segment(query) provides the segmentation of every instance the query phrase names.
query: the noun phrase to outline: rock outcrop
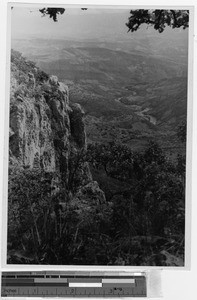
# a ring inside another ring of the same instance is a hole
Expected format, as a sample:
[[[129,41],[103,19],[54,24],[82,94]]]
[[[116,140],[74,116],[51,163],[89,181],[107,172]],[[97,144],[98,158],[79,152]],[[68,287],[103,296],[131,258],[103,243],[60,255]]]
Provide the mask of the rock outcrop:
[[[58,81],[57,76],[49,76],[38,68],[31,62],[25,60],[18,52],[12,51],[11,64],[10,106],[9,154],[10,166],[14,164],[26,168],[39,168],[47,172],[55,172],[60,174],[63,172],[67,179],[69,178],[69,160],[73,151],[77,153],[86,148],[86,138],[83,120],[84,113],[80,105],[76,104],[69,105],[69,94],[68,87]],[[85,180],[81,181],[82,186],[78,189],[78,196],[83,197],[88,190],[89,198],[93,198],[97,197],[101,202],[105,200],[105,196],[96,183],[92,182],[92,177],[86,162],[81,171]],[[90,191],[92,186],[93,197]]]

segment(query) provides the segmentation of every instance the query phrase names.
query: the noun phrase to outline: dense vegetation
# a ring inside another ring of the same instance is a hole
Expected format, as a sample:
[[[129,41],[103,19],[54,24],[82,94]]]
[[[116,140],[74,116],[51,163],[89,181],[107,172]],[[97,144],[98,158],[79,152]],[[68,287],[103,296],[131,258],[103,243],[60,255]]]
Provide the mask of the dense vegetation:
[[[117,74],[117,97],[110,96],[109,88],[103,92],[102,97],[95,98],[94,93],[87,104],[88,110],[97,113],[91,117],[114,117],[121,116],[115,123],[110,123],[110,118],[106,119],[106,123],[109,127],[104,127],[102,118],[101,131],[102,139],[98,139],[95,133],[95,127],[99,127],[97,121],[94,128],[90,127],[95,139],[90,139],[88,147],[68,149],[61,148],[61,139],[53,139],[59,151],[60,167],[56,172],[46,172],[41,168],[31,168],[27,166],[11,164],[9,168],[8,227],[8,263],[17,264],[36,264],[119,265],[184,266],[185,208],[185,154],[186,130],[185,115],[186,111],[185,80],[178,78],[161,79],[161,85],[151,81],[151,87],[141,80],[142,70],[135,82],[127,84],[123,81],[127,88],[124,97],[119,97],[120,76],[121,72]],[[15,70],[19,84],[16,91],[11,97],[11,107],[16,98],[22,102],[24,97],[33,97],[38,104],[40,100],[40,91],[44,92],[46,98],[54,92],[54,98],[59,97],[55,90],[48,90],[47,85],[48,75],[38,69],[34,71],[34,63],[27,64],[19,55],[15,57],[14,63],[21,71]],[[163,122],[162,131],[156,130],[153,124],[147,120],[147,114],[139,116],[128,106],[123,109],[121,103],[126,101],[127,104],[137,105],[143,112],[149,100],[154,110],[154,117]],[[98,182],[105,195],[106,201],[99,201],[92,192],[91,188],[82,192],[89,168],[94,180]],[[30,71],[34,75],[35,81],[40,83],[33,89],[27,87],[28,79],[19,75]],[[105,68],[106,75],[108,70],[113,70],[112,61],[104,59],[103,63],[99,59],[99,66]],[[127,132],[134,145],[138,141],[140,136],[145,143],[140,147],[129,147]],[[112,51],[90,49],[101,58],[101,52],[105,59],[106,52],[111,55]],[[177,138],[182,146],[181,151],[176,149],[175,132],[178,127]],[[173,139],[172,148],[173,153],[164,145],[169,138]],[[109,142],[118,136],[117,132],[124,129],[124,138]],[[88,98],[82,89],[83,97],[81,101],[83,107]],[[67,154],[69,158],[68,165],[69,172],[64,168]],[[115,52],[112,60],[116,61],[120,60]],[[51,18],[56,18],[52,11],[42,11],[42,13],[52,12]],[[151,134],[145,130],[149,123]],[[73,102],[77,102],[81,99],[77,95]],[[147,71],[147,77],[155,77],[158,81],[158,76],[151,76]],[[131,131],[135,121],[138,125]],[[159,62],[155,66],[152,70],[158,69]],[[103,94],[110,98],[105,101]],[[147,143],[150,138],[155,141]],[[76,66],[75,75],[79,71]],[[83,79],[84,73],[78,77]],[[129,73],[127,79],[132,80]],[[133,56],[133,62],[138,59]],[[122,71],[123,59],[120,65]],[[129,63],[126,58],[125,66]],[[163,80],[169,84],[162,84]],[[165,96],[158,98],[158,94]],[[108,133],[114,136],[109,138]],[[178,88],[183,84],[183,89]],[[74,70],[73,64],[70,69]],[[114,91],[114,86],[110,89]],[[127,110],[129,115],[127,120]]]
[[[171,162],[156,142],[150,142],[148,147],[142,152],[132,152],[129,147],[114,143],[102,144],[90,144],[86,150],[73,154],[70,165],[70,170],[73,175],[70,184],[64,185],[64,178],[61,179],[59,192],[54,194],[52,184],[55,174],[46,172],[36,169],[30,169],[15,167],[10,167],[9,182],[9,198],[8,209],[9,215],[8,238],[8,263],[48,264],[123,265],[145,265],[180,266],[184,264],[185,193],[185,164],[184,157],[179,156]],[[82,177],[80,170],[84,162],[89,162],[93,176],[99,183],[106,196],[106,203],[96,203],[93,199],[85,204],[81,203],[76,205],[77,200],[76,196]]]

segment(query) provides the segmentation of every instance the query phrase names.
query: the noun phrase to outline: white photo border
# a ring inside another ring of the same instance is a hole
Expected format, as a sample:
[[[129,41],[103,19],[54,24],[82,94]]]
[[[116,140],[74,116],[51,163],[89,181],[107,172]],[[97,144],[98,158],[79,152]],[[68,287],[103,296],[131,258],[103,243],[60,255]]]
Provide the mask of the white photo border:
[[[140,266],[99,266],[99,269],[104,271],[108,270],[119,271],[126,270],[128,271],[158,269],[189,270],[191,267],[191,220],[192,186],[192,155],[193,125],[193,86],[194,82],[193,75],[193,67],[194,63],[193,59],[194,55],[193,51],[194,41],[194,6],[182,5],[176,5],[176,1],[174,1],[174,5],[166,5],[166,0],[164,5],[141,5],[142,1],[138,1],[139,5],[132,5],[124,4],[123,1],[111,1],[115,4],[106,5],[109,1],[101,1],[104,3],[95,4],[96,6],[108,8],[127,8],[131,9],[146,8],[155,8],[186,9],[190,9],[189,37],[188,82],[187,117],[187,146],[186,189],[186,209],[185,254],[185,267],[162,267],[146,266],[148,267]],[[29,270],[30,266],[31,266],[31,271],[48,270],[73,270],[77,271],[82,270],[98,270],[98,266],[77,266],[65,265],[59,266],[55,265],[12,265],[6,263],[7,245],[7,202],[8,180],[8,159],[9,115],[9,104],[10,60],[11,38],[11,5],[18,6],[40,7],[42,4],[56,7],[64,5],[71,7],[80,7],[85,4],[89,7],[93,7],[92,0],[90,6],[87,1],[85,2],[81,1],[77,1],[78,4],[68,4],[72,1],[58,1],[62,3],[54,4],[54,1],[38,1],[38,0],[33,3],[24,3],[17,1],[12,1],[7,4],[7,34],[6,57],[6,82],[6,88],[5,97],[6,95],[5,110],[4,137],[3,176],[3,182],[2,217],[2,222],[1,239],[2,243],[1,262],[2,270]]]

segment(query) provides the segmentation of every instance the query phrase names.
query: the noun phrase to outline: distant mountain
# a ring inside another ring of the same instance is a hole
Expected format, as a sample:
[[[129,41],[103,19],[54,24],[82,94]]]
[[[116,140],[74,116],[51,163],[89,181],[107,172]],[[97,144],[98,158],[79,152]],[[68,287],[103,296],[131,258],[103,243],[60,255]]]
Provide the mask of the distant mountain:
[[[66,48],[61,50],[61,56],[57,59],[53,60],[53,58],[38,58],[42,67],[50,73],[52,71],[60,76],[63,81],[65,79],[78,81],[89,79],[94,80],[99,80],[99,82],[103,82],[110,81],[110,85],[116,82],[127,85],[131,82],[154,82],[160,79],[179,76],[186,76],[187,69],[185,65],[181,65],[176,62],[170,62],[163,57],[158,58],[151,55],[144,55],[143,53],[135,51],[128,53],[118,50],[112,50],[98,47],[90,48],[79,47],[77,48]]]
[[[168,148],[177,147],[176,131],[180,123],[186,119],[187,105],[187,56],[186,41],[187,35],[183,31],[176,34],[175,40],[171,39],[168,30],[164,36],[160,35],[155,41],[155,34],[140,34],[132,40],[120,39],[116,41],[112,40],[83,40],[79,41],[38,39],[28,40],[16,40],[12,42],[18,48],[22,48],[27,57],[35,60],[40,67],[48,73],[56,75],[70,87],[70,101],[80,103],[83,107],[86,115],[85,117],[86,129],[89,142],[99,141],[104,142],[116,140],[126,144],[133,148],[144,147],[149,139],[155,139]]]

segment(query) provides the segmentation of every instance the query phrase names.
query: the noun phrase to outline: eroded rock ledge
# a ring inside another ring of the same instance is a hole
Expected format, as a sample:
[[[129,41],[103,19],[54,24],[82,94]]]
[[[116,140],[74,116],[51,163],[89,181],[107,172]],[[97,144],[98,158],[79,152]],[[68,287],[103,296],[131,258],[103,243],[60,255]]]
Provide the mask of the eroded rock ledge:
[[[23,168],[39,168],[47,172],[55,172],[61,178],[62,172],[68,181],[69,177],[69,159],[72,159],[71,152],[79,152],[86,148],[86,137],[83,119],[84,112],[79,104],[69,104],[69,91],[67,86],[60,82],[56,76],[50,76],[36,67],[34,63],[28,61],[24,58],[17,51],[12,51],[11,62],[10,108],[9,157],[10,166],[17,165]],[[84,198],[83,194],[86,194],[86,198],[98,198],[99,203],[105,201],[105,195],[100,189],[97,183],[92,181],[92,177],[87,163],[84,163],[82,170],[83,179],[77,191],[78,199]]]

